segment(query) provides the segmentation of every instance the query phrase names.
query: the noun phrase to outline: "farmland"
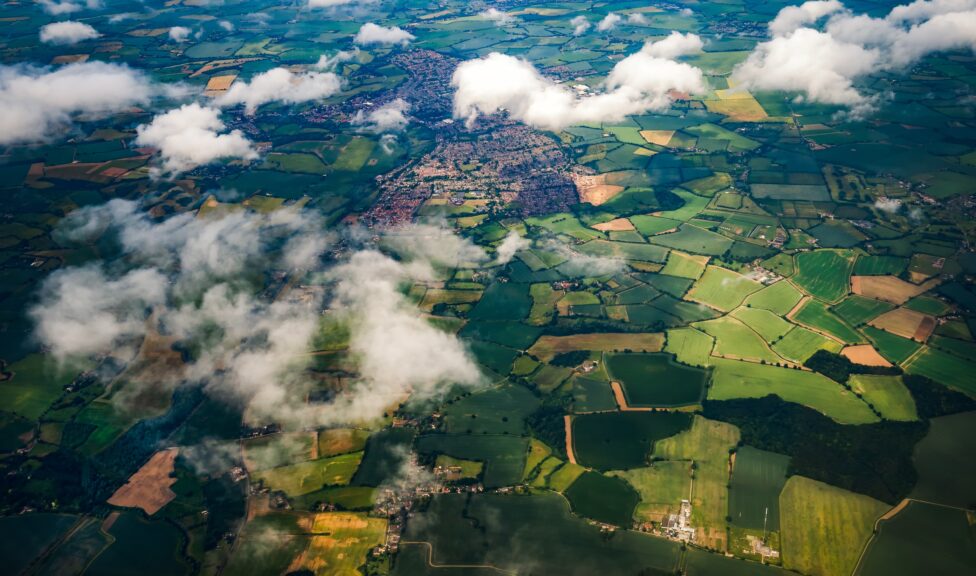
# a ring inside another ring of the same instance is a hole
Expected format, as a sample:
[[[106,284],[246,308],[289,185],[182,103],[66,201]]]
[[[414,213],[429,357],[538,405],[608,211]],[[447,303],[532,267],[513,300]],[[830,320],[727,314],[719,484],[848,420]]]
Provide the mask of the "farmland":
[[[11,574],[128,574],[136,567],[173,576],[483,574],[701,576],[771,574],[815,576],[973,572],[974,554],[976,367],[976,81],[971,2],[809,5],[735,0],[684,3],[564,2],[184,1],[157,3],[42,0],[6,3],[0,23],[0,97],[6,116],[0,136],[0,279],[0,549]],[[798,50],[803,36],[885,64],[838,67],[824,50]],[[61,27],[86,32],[77,42],[57,39]]]
[[[629,404],[633,406],[673,406],[695,403],[701,399],[707,375],[704,371],[675,363],[668,354],[610,354],[605,357],[610,377],[621,381]]]
[[[823,576],[850,573],[854,568],[861,550],[871,536],[874,522],[890,508],[884,503],[799,476],[795,476],[788,480],[780,496],[780,525],[782,530],[784,567],[805,573]]]

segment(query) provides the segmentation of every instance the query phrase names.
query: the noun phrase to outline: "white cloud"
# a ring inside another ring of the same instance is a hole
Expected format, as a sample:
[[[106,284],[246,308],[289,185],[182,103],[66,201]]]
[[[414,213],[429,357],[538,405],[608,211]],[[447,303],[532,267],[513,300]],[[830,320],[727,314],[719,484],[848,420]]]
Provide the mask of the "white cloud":
[[[514,22],[514,17],[507,13],[497,9],[497,8],[492,7],[479,13],[480,17],[494,22],[499,26],[503,26],[508,25]]]
[[[615,13],[611,12],[606,15],[597,25],[597,30],[603,32],[614,29],[623,19],[622,17]]]
[[[406,115],[411,106],[404,99],[398,98],[366,113],[360,110],[353,119],[354,124],[363,125],[366,129],[376,133],[398,132],[405,128],[410,121]]]
[[[321,55],[314,67],[321,70],[330,71],[334,71],[338,65],[338,64],[354,60],[360,55],[360,49],[357,47],[351,50],[345,51],[339,51],[332,56]]]
[[[591,26],[591,24],[586,17],[582,15],[578,15],[570,20],[570,24],[574,27],[573,36],[579,36],[586,32]]]
[[[99,116],[121,111],[138,104],[148,103],[155,89],[142,73],[123,65],[93,62],[71,64],[55,69],[18,66],[0,66],[0,130],[0,144],[41,141],[52,135],[57,130],[69,124],[75,114]]]
[[[222,95],[215,100],[219,106],[245,105],[246,114],[252,114],[262,105],[271,102],[291,104],[323,99],[338,93],[343,83],[338,76],[330,72],[307,72],[296,74],[283,67],[277,67],[254,76],[249,82],[236,82]]]
[[[783,36],[801,27],[815,22],[828,15],[843,9],[843,4],[837,0],[810,0],[799,6],[788,6],[780,10],[776,17],[768,25],[769,30],[773,36]]]
[[[320,8],[325,9],[342,7],[347,6],[355,6],[375,3],[379,0],[308,0],[308,7],[313,9]]]
[[[39,297],[46,305],[33,308],[29,313],[36,324],[36,335],[61,362],[73,356],[94,354],[110,348],[112,344],[123,339],[144,334],[147,308],[161,304],[165,298],[165,277],[153,268],[137,269],[117,279],[109,279],[97,264],[83,267],[59,270],[45,280]]]
[[[649,25],[649,21],[646,16],[641,13],[634,12],[629,14],[627,18],[627,22],[632,25],[637,25],[644,26]]]
[[[86,9],[91,10],[97,10],[103,7],[101,0],[87,0],[83,3],[69,0],[63,0],[59,2],[54,0],[41,0],[39,3],[46,13],[54,16],[69,14],[81,11]]]
[[[225,125],[220,119],[220,110],[192,103],[156,116],[151,123],[138,126],[136,143],[141,146],[150,146],[158,149],[161,156],[163,173],[173,175],[222,159],[254,159],[258,156],[251,143],[239,129],[224,134]]]
[[[737,85],[765,90],[795,91],[802,92],[811,100],[819,102],[856,106],[868,104],[869,100],[854,88],[853,80],[877,69],[880,53],[874,49],[867,49],[859,45],[839,41],[829,34],[808,28],[802,28],[784,37],[778,37],[757,46],[748,59],[735,69],[734,76]]]
[[[530,242],[522,237],[517,231],[512,230],[496,248],[496,254],[495,263],[499,265],[504,265],[511,261],[517,252],[530,247]]]
[[[551,130],[559,130],[575,123],[618,120],[628,115],[666,109],[671,103],[671,91],[699,93],[705,90],[702,71],[685,63],[676,62],[670,58],[700,50],[701,42],[695,35],[683,35],[675,33],[662,41],[646,44],[642,50],[625,58],[616,64],[605,82],[606,92],[582,97],[569,88],[544,77],[528,61],[494,52],[483,58],[463,62],[454,73],[452,84],[456,89],[454,97],[454,117],[465,119],[469,125],[480,115],[494,113],[504,109],[514,118],[536,127]]]
[[[457,385],[476,386],[483,378],[465,346],[454,335],[431,326],[399,290],[405,284],[434,278],[434,265],[459,259],[458,253],[450,257],[438,243],[410,240],[433,233],[432,229],[409,227],[386,239],[401,250],[399,260],[372,249],[362,249],[327,271],[318,257],[333,241],[316,215],[288,208],[269,214],[238,212],[198,218],[186,213],[158,222],[149,219],[133,202],[117,200],[99,207],[82,209],[69,217],[60,236],[69,241],[94,242],[107,233],[118,239],[132,271],[119,270],[117,266],[74,268],[53,274],[44,282],[39,303],[32,310],[38,339],[60,358],[137,348],[142,336],[162,331],[169,338],[185,344],[198,343],[195,354],[178,373],[153,374],[153,384],[202,381],[210,395],[244,405],[251,422],[276,421],[289,427],[353,422],[375,419],[410,393],[416,397],[435,397]],[[276,268],[296,262],[301,269],[324,273],[324,279],[333,286],[332,317],[341,320],[350,330],[349,354],[360,374],[331,403],[305,403],[312,381],[304,371],[319,323],[322,290],[311,292],[312,299],[279,297],[272,302],[255,295],[262,288],[245,281],[251,270]],[[435,236],[458,249],[466,243],[443,229]]]
[[[168,34],[169,38],[175,42],[181,43],[187,40],[192,32],[190,28],[182,26],[174,26],[169,29]]]
[[[961,49],[976,51],[976,0],[919,0],[908,5],[895,6],[884,19],[853,13],[836,0],[807,2],[802,5],[784,8],[770,24],[771,40],[759,44],[745,61],[734,70],[732,78],[739,86],[749,89],[795,91],[811,101],[848,106],[855,117],[869,113],[878,105],[878,96],[864,95],[857,85],[867,75],[880,71],[896,71],[909,67],[929,53]]]
[[[235,28],[233,23],[229,21],[225,20],[221,20],[217,22],[221,28],[227,32],[233,32]]]
[[[896,198],[880,197],[875,200],[874,207],[879,210],[891,214],[897,213],[902,208],[902,201]]]
[[[363,46],[376,44],[389,45],[407,45],[415,36],[399,27],[395,26],[391,27],[384,27],[371,22],[363,25],[354,37],[354,43]]]
[[[75,44],[82,41],[97,38],[101,35],[91,26],[84,23],[73,21],[62,21],[48,24],[40,28],[39,36],[40,42],[58,45],[68,45]]]

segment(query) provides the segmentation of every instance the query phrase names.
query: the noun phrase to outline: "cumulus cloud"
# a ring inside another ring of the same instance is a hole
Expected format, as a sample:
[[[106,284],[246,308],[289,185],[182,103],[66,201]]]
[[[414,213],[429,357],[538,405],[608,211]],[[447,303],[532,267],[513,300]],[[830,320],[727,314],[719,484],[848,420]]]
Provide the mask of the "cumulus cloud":
[[[432,278],[430,263],[420,258],[401,263],[377,251],[365,250],[356,253],[346,262],[333,269],[329,276],[335,280],[335,299],[331,307],[357,318],[351,333],[349,348],[358,362],[361,379],[325,409],[325,418],[364,420],[374,419],[407,396],[420,399],[434,397],[455,385],[472,387],[482,383],[482,375],[465,346],[455,336],[433,327],[410,306],[398,288],[403,282]]]
[[[353,124],[362,125],[365,129],[377,133],[388,133],[401,131],[408,125],[409,120],[406,114],[410,109],[410,105],[400,97],[367,113],[361,110],[353,118]]]
[[[588,255],[577,252],[561,242],[550,240],[546,245],[546,249],[566,260],[558,266],[560,272],[569,277],[594,277],[614,274],[623,270],[627,264],[621,259]]]
[[[583,14],[575,17],[570,20],[570,24],[574,27],[573,36],[579,36],[586,32],[591,26],[591,24],[587,18]]]
[[[170,175],[175,175],[221,159],[254,159],[259,156],[249,141],[239,129],[224,133],[225,125],[220,119],[220,110],[191,103],[155,116],[151,123],[138,126],[136,143],[141,146],[149,146],[159,150],[162,161],[162,173]]]
[[[494,22],[499,26],[503,26],[508,25],[514,22],[514,17],[507,13],[497,9],[497,8],[492,7],[479,13],[480,17]]]
[[[864,93],[857,85],[868,75],[878,71],[897,71],[910,66],[930,53],[958,49],[976,50],[976,0],[919,0],[908,5],[896,6],[883,18],[853,13],[836,0],[816,0],[782,9],[769,26],[771,39],[758,45],[746,60],[734,70],[732,78],[741,87],[750,89],[793,91],[812,101],[848,106],[854,116],[864,116],[877,106],[878,96]]]
[[[91,26],[84,23],[73,21],[62,21],[48,24],[40,28],[39,35],[40,42],[58,45],[72,45],[87,40],[98,38],[101,35]]]
[[[219,20],[218,24],[224,31],[229,32],[233,32],[235,28],[233,23],[229,21],[225,20]]]
[[[84,2],[76,2],[69,0],[58,1],[50,0],[41,0],[39,3],[43,9],[47,14],[57,16],[79,12],[86,9],[91,10],[97,10],[103,7],[101,0],[87,0]]]
[[[641,13],[636,12],[628,14],[627,22],[632,25],[637,25],[644,26],[649,25],[649,21],[646,16]]]
[[[504,109],[514,118],[536,127],[551,130],[559,130],[575,123],[619,120],[628,115],[654,110],[664,110],[670,105],[672,92],[700,93],[705,90],[703,75],[700,69],[685,63],[676,62],[673,58],[700,50],[702,41],[695,35],[673,34],[662,41],[646,43],[640,51],[625,58],[616,64],[604,83],[605,92],[583,97],[567,87],[545,78],[529,61],[494,52],[485,57],[463,62],[454,73],[452,84],[456,89],[454,97],[454,117],[465,119],[470,126],[481,114],[491,114]]]
[[[878,197],[874,203],[874,207],[879,210],[891,214],[895,214],[902,208],[902,201],[896,198],[882,197]]]
[[[214,101],[220,106],[230,106],[243,104],[247,114],[253,114],[260,105],[272,102],[278,102],[291,104],[323,99],[336,94],[341,89],[342,81],[336,74],[329,72],[306,72],[296,74],[284,67],[277,67],[254,76],[249,82],[236,82],[222,95]]]
[[[819,20],[825,16],[843,9],[843,5],[837,0],[810,0],[798,6],[787,6],[780,10],[777,15],[768,25],[768,29],[773,36],[780,36],[788,34],[801,27]]]
[[[337,240],[316,215],[290,207],[268,214],[240,211],[198,217],[187,213],[159,221],[148,218],[133,201],[115,200],[105,205],[79,210],[62,222],[58,242],[116,242],[124,256],[118,263],[65,269],[48,277],[30,314],[37,323],[36,336],[60,358],[112,352],[155,333],[196,351],[177,371],[153,374],[153,383],[174,386],[183,381],[204,383],[208,394],[244,407],[250,422],[276,421],[294,427],[356,422],[377,418],[410,395],[420,398],[437,396],[456,386],[477,386],[483,378],[466,347],[452,334],[432,327],[404,296],[403,285],[438,278],[437,268],[473,257],[484,258],[484,251],[444,230],[428,225],[410,226],[384,234],[384,243],[398,252],[396,258],[369,246],[358,250],[328,269],[320,256]],[[330,403],[307,403],[306,398],[315,381],[305,372],[325,301],[322,280],[332,287],[329,315],[349,326],[349,354],[359,373]],[[277,270],[318,279],[312,290],[293,297],[286,292],[272,299],[263,296],[263,282],[250,280],[252,270]]]
[[[41,141],[69,123],[75,114],[97,116],[118,112],[135,105],[148,103],[155,90],[145,75],[124,65],[96,62],[73,63],[56,69],[21,66],[0,66],[0,107],[4,112],[0,117],[0,144]]]
[[[616,13],[611,12],[606,15],[597,25],[597,30],[605,32],[613,29],[624,19]]]
[[[169,38],[175,42],[181,43],[187,40],[192,32],[190,28],[182,26],[174,26],[169,29],[168,34]]]
[[[331,56],[321,55],[314,67],[320,70],[330,71],[334,71],[338,65],[338,64],[354,60],[359,56],[360,52],[359,48],[353,48],[352,50],[344,51],[339,51],[335,54]]]
[[[402,28],[396,26],[386,27],[370,22],[363,25],[352,40],[355,44],[364,46],[377,44],[386,45],[406,45],[416,37]]]
[[[530,246],[530,242],[522,237],[517,231],[512,230],[496,248],[496,252],[495,263],[499,265],[504,265],[511,261],[517,252]]]

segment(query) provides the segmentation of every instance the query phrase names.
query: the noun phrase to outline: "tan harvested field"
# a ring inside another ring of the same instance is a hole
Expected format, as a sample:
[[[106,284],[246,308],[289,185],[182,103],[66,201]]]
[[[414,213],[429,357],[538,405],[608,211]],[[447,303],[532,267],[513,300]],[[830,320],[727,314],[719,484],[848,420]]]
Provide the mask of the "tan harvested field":
[[[668,146],[675,132],[674,130],[641,130],[640,134],[642,138],[649,143],[662,146]]]
[[[544,361],[550,360],[555,354],[578,350],[603,351],[609,351],[629,349],[635,351],[659,352],[664,344],[664,335],[660,333],[588,333],[565,336],[552,336],[546,335],[539,338],[527,352]]]
[[[204,91],[204,95],[216,95],[228,90],[236,79],[238,74],[232,74],[218,75],[210,77]]]
[[[758,101],[748,92],[741,91],[719,90],[715,92],[719,96],[719,100],[707,100],[703,102],[709,111],[728,116],[730,121],[743,122],[755,122],[767,120],[769,117]]]
[[[936,323],[934,318],[926,314],[905,308],[896,308],[872,320],[869,325],[903,337],[921,342],[925,342],[935,329]]]
[[[262,58],[250,57],[252,58],[238,58],[212,61],[205,64],[195,72],[190,75],[190,77],[197,77],[210,71],[222,68],[234,67],[239,66],[247,62],[262,60]]]
[[[889,367],[893,365],[883,357],[869,344],[863,344],[865,345],[848,346],[841,351],[841,355],[845,356],[852,362],[856,364],[868,366]]]
[[[109,504],[122,507],[141,508],[149,515],[154,514],[175,498],[175,494],[170,487],[176,482],[176,478],[171,476],[174,470],[174,463],[178,452],[178,448],[171,448],[156,453],[121,487],[107,500]]]
[[[613,231],[625,231],[634,230],[635,228],[629,219],[625,218],[619,218],[599,224],[594,225],[591,227],[597,230],[606,232]]]
[[[86,62],[90,58],[90,54],[71,54],[69,55],[60,55],[53,58],[51,62],[53,64],[65,64]]]
[[[569,463],[576,465],[577,463],[573,449],[572,426],[572,416],[567,413],[564,417],[564,422],[566,445],[565,447]]]
[[[587,202],[595,206],[598,206],[608,201],[624,190],[624,186],[609,184],[606,183],[606,175],[581,175],[573,174],[572,178],[579,194],[580,202]]]
[[[913,297],[923,293],[933,288],[939,283],[939,279],[933,279],[920,285],[909,283],[895,276],[851,276],[851,289],[854,294],[885,301],[900,305],[906,302]]]

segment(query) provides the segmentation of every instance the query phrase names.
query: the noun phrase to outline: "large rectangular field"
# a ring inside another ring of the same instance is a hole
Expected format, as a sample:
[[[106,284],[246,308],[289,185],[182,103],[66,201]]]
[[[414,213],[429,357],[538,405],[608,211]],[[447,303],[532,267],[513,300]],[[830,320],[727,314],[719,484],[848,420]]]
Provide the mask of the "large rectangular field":
[[[708,395],[709,400],[726,400],[736,398],[759,398],[773,394],[780,396],[784,400],[804,405],[818,411],[842,424],[859,424],[875,422],[879,419],[864,402],[835,382],[818,373],[726,359],[714,358],[713,363],[715,367]]]
[[[800,476],[793,476],[787,482],[780,497],[782,556],[785,567],[806,574],[817,576],[849,575],[853,570],[863,547],[871,536],[875,521],[889,509],[889,505],[869,497],[851,492]]]
[[[705,272],[693,286],[686,296],[687,299],[705,304],[721,311],[728,312],[740,305],[747,296],[760,290],[763,285],[733,271],[716,266],[708,266]]]
[[[778,531],[780,526],[779,497],[786,482],[786,475],[790,457],[757,449],[750,446],[743,446],[736,451],[730,486],[729,507],[729,515],[734,525],[749,529],[760,529],[765,528],[770,531]]]
[[[529,353],[544,361],[550,360],[555,354],[579,350],[584,350],[610,352],[628,350],[639,352],[655,352],[660,351],[664,344],[664,335],[660,333],[588,333],[565,336],[554,336],[546,335],[542,336],[528,349]]]
[[[797,269],[796,275],[792,277],[792,281],[802,289],[811,295],[827,302],[837,302],[848,294],[850,273],[854,262],[854,255],[849,251],[825,250],[798,253],[795,258]]]

